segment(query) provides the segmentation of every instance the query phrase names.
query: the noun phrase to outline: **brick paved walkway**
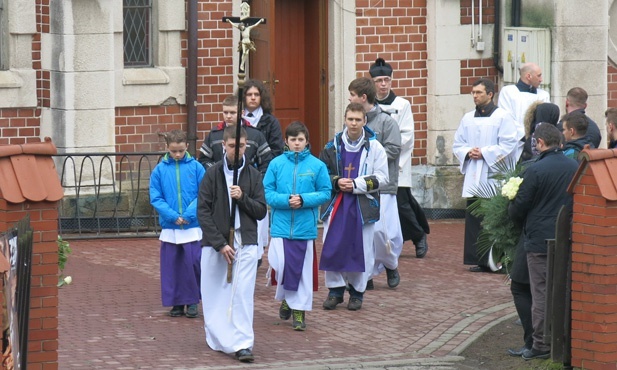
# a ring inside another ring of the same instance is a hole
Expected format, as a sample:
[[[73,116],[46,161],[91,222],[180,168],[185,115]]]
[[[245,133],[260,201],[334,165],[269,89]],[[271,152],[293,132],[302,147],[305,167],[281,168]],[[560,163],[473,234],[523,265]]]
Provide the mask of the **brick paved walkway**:
[[[496,323],[515,313],[510,293],[502,274],[470,273],[462,263],[463,220],[432,221],[429,253],[425,259],[416,259],[412,243],[406,243],[400,262],[401,284],[395,289],[388,289],[384,275],[375,279],[375,290],[366,293],[362,311],[349,312],[343,304],[335,311],[325,311],[320,307],[328,292],[323,285],[323,272],[320,273],[320,290],[314,294],[314,310],[307,313],[307,332],[292,332],[290,322],[278,319],[278,303],[273,299],[274,288],[265,286],[266,261],[258,271],[254,325],[256,339],[254,351],[257,361],[246,368],[349,368],[370,366],[382,369],[386,365],[441,363],[440,359],[458,355],[473,339]],[[167,317],[168,308],[161,307],[159,277],[159,241],[154,239],[108,239],[70,242],[73,251],[64,273],[73,277],[73,284],[59,290],[59,369],[224,369],[239,368],[243,365],[230,356],[211,350],[206,346],[202,315],[196,319]]]

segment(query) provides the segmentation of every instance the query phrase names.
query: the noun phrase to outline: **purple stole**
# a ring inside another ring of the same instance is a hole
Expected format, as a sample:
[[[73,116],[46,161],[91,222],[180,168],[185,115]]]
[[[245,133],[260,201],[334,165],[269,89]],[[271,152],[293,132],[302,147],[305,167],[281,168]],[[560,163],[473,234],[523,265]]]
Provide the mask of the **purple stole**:
[[[338,192],[330,218],[329,229],[324,241],[320,262],[320,270],[343,272],[365,272],[364,251],[364,246],[362,234],[362,221],[356,195],[346,192]],[[341,143],[341,162],[339,171],[343,171],[342,177],[355,179],[358,175],[362,150],[355,152],[346,152],[344,143]]]

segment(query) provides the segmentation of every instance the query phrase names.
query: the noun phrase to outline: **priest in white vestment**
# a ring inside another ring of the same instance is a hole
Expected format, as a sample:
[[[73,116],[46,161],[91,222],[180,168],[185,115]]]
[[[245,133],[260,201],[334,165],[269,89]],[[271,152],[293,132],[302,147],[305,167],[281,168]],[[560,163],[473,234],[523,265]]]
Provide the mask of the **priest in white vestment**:
[[[492,101],[494,94],[494,82],[488,79],[480,79],[473,84],[472,93],[476,109],[465,114],[462,119],[454,137],[453,153],[457,156],[460,163],[460,170],[464,177],[462,196],[468,198],[467,205],[473,202],[476,189],[483,185],[489,185],[494,181],[491,177],[499,169],[498,165],[502,160],[505,164],[516,163],[517,147],[519,140],[518,128],[510,114],[494,105]],[[466,211],[464,265],[476,265],[469,270],[475,272],[489,271],[487,260],[487,256],[478,256],[476,245],[478,235],[481,228],[481,220]]]
[[[543,80],[541,68],[537,64],[529,62],[522,65],[520,69],[520,76],[519,80],[516,84],[505,86],[501,89],[498,101],[498,107],[503,109],[511,114],[517,126],[519,139],[523,138],[525,134],[524,123],[524,118],[528,109],[535,101],[550,102],[550,96],[548,92],[539,87]],[[517,159],[519,158],[523,150],[524,140],[517,144]]]

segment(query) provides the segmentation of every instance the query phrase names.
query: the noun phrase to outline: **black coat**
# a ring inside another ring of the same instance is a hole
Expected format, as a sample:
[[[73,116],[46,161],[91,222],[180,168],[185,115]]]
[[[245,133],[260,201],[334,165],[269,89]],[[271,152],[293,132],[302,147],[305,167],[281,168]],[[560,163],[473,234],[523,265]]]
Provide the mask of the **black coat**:
[[[523,225],[523,244],[526,252],[541,253],[547,252],[545,239],[555,239],[555,226],[558,213],[562,205],[572,205],[572,196],[567,192],[567,188],[571,181],[578,167],[577,161],[567,157],[559,150],[555,148],[543,152],[539,155],[538,160],[527,168],[523,175],[523,181],[514,200],[510,204],[508,211],[514,222]]]
[[[218,251],[227,244],[230,231],[230,206],[226,180],[223,168],[225,161],[220,161],[207,170],[199,189],[197,214],[199,223],[203,233],[201,245],[214,247]],[[267,210],[262,177],[258,170],[250,166],[245,165],[238,177],[238,184],[242,190],[242,197],[236,203],[239,210],[242,242],[246,245],[257,244],[257,220],[261,220],[266,216]]]
[[[272,153],[272,159],[283,153],[285,144],[283,138],[281,126],[277,118],[271,114],[264,112],[255,128],[262,132],[267,141],[269,146]]]

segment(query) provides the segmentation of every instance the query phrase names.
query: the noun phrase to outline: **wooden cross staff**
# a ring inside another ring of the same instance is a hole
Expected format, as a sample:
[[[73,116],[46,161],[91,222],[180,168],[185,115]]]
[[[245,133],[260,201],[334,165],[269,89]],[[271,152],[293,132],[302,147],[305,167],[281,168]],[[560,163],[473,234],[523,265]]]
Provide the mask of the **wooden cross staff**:
[[[266,23],[265,18],[258,18],[250,17],[250,6],[246,0],[241,3],[241,17],[223,17],[221,21],[229,23],[241,31],[241,38],[238,49],[239,55],[238,82],[238,98],[237,117],[234,160],[233,167],[233,185],[238,185],[238,170],[240,166],[240,161],[239,154],[243,106],[244,97],[243,90],[246,76],[245,69],[248,58],[249,51],[255,52],[256,50],[254,43],[250,38],[250,31],[255,27],[261,23]],[[236,200],[232,198],[230,220],[228,243],[231,248],[234,248],[235,232],[235,217],[237,205]],[[227,266],[227,282],[232,283],[233,267],[233,262]]]

